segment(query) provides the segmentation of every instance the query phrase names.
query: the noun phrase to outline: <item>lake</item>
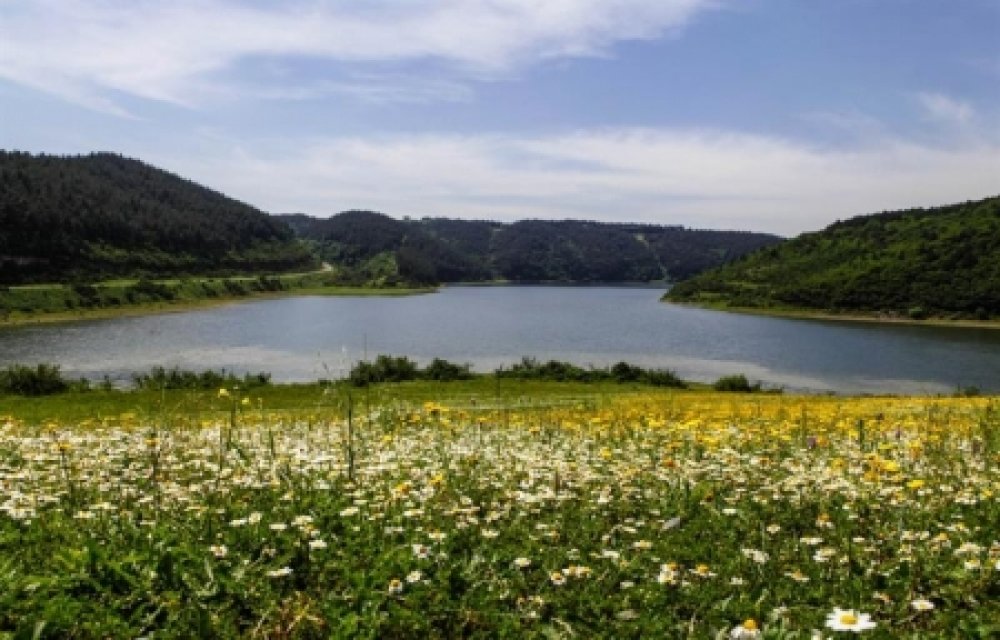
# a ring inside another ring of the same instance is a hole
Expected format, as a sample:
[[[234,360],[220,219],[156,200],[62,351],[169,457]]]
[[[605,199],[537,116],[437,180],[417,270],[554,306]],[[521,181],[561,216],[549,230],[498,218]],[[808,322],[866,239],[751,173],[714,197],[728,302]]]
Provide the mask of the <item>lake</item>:
[[[709,381],[734,373],[790,390],[883,393],[951,393],[959,386],[1000,392],[1000,330],[789,319],[728,313],[660,303],[663,289],[639,287],[451,286],[435,294],[405,297],[292,297],[260,300],[186,312],[0,329],[0,364],[56,362],[72,377],[129,379],[129,373],[160,365],[200,370],[207,368],[271,373],[276,381],[301,381],[342,376],[356,359],[381,353],[409,356],[424,363],[435,357],[471,364],[482,372],[518,361],[524,355],[601,367],[622,360],[645,366],[669,368],[688,380]]]

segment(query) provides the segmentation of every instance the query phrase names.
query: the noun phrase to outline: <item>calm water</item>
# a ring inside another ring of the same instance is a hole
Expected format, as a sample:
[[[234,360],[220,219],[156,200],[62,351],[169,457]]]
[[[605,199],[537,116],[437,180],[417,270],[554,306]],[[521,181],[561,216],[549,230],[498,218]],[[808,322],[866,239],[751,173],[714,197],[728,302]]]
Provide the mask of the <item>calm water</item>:
[[[1000,392],[1000,331],[863,324],[773,318],[715,312],[659,303],[661,289],[610,287],[449,287],[434,295],[393,298],[302,297],[265,300],[190,312],[0,330],[0,363],[54,362],[74,376],[128,378],[128,374],[157,365],[271,372],[275,380],[288,381],[340,376],[362,353],[407,355],[423,362],[435,357],[473,364],[479,371],[518,361],[522,355],[566,360],[583,365],[607,365],[623,359],[641,365],[671,368],[686,379],[711,381],[725,374],[745,373],[749,378],[789,389],[844,392],[947,393],[962,385]]]

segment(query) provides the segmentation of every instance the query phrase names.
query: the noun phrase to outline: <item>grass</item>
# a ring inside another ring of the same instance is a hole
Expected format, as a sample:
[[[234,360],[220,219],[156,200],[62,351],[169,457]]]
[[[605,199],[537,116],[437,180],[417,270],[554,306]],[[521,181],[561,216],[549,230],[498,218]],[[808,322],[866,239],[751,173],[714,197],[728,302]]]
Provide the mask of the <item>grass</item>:
[[[993,320],[954,319],[938,317],[930,317],[922,319],[916,319],[904,316],[890,315],[875,312],[869,313],[854,311],[841,313],[837,312],[796,307],[783,306],[753,307],[732,305],[726,302],[706,296],[703,300],[681,302],[669,301],[669,303],[735,313],[797,319],[826,320],[852,322],[927,326],[977,328],[988,329],[1000,329],[1000,321]]]
[[[364,296],[392,296],[432,293],[434,288],[396,287],[355,287],[336,284],[336,276],[330,269],[312,272],[283,274],[271,276],[236,276],[225,278],[210,278],[204,277],[142,281],[134,279],[115,279],[89,285],[89,289],[60,284],[13,286],[0,291],[0,326],[58,322],[182,311],[234,303],[247,300],[295,295]],[[142,287],[148,281],[152,286]]]
[[[448,384],[421,382],[370,387],[294,385],[257,388],[245,400],[240,392],[92,392],[33,399],[0,398],[0,504],[0,637],[503,638],[806,638],[841,635],[831,627],[869,616],[876,626],[861,633],[871,638],[989,638],[1000,632],[1000,403],[987,398],[842,398],[750,395],[482,378]]]
[[[622,385],[614,383],[571,383],[501,379],[484,376],[470,380],[450,382],[423,381],[376,385],[369,388],[350,388],[342,383],[331,385],[320,383],[271,385],[253,389],[252,396],[254,404],[260,402],[269,412],[299,416],[330,406],[333,398],[342,404],[349,394],[361,408],[395,402],[418,404],[441,400],[454,404],[487,403],[514,406],[527,403],[566,402],[575,397],[592,399],[640,393],[649,389],[638,385]],[[0,396],[0,415],[11,415],[28,424],[73,423],[123,414],[142,415],[218,415],[219,411],[228,412],[228,406],[220,407],[216,391],[188,390],[95,390],[36,397]]]

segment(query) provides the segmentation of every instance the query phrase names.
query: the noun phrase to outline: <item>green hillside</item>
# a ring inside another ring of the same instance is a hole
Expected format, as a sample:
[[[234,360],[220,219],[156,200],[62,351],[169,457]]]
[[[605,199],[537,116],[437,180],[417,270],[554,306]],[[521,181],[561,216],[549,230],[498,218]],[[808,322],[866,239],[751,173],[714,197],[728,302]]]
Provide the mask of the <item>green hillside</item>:
[[[930,316],[957,319],[987,319],[1000,317],[1000,196],[935,208],[898,211],[857,217],[756,252],[730,264],[706,272],[675,286],[665,298],[674,301],[760,309],[798,308],[834,312],[878,313],[919,319]]]
[[[282,271],[312,267],[316,260],[285,224],[250,206],[139,161],[108,153],[69,157],[0,151],[0,282],[7,284],[130,276]]]
[[[569,220],[557,221],[527,220],[511,223],[433,218],[398,220],[382,214],[364,211],[348,211],[323,220],[297,214],[280,217],[302,237],[310,240],[323,259],[337,266],[341,274],[353,273],[359,281],[427,283],[504,280],[518,282],[642,282],[683,278],[782,240],[772,235],[740,232],[692,230],[681,227],[634,224],[614,224]]]

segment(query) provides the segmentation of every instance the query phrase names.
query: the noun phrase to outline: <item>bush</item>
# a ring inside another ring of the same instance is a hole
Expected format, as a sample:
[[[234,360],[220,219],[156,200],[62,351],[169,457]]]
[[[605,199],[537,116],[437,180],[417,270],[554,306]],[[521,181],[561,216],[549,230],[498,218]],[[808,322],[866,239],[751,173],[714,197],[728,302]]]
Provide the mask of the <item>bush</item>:
[[[254,290],[261,292],[276,292],[285,290],[287,288],[279,278],[260,275],[251,285]]]
[[[436,357],[423,371],[421,375],[424,379],[438,381],[444,381],[467,380],[474,377],[470,370],[470,364],[458,365]]]
[[[100,296],[98,289],[94,285],[86,283],[76,283],[71,286],[72,292],[78,297],[81,305],[86,307],[90,307],[98,305]],[[67,299],[67,304],[71,301]]]
[[[630,364],[625,362],[619,362],[611,367],[611,375],[618,383],[636,382],[642,379],[645,372],[642,368]]]
[[[129,302],[150,301],[171,301],[175,299],[176,295],[175,291],[167,285],[155,282],[146,278],[142,278],[137,282],[126,289],[126,297]]]
[[[642,381],[653,386],[667,387],[684,389],[687,388],[687,383],[671,371],[662,369],[652,369],[646,371]]]
[[[566,362],[551,360],[543,364],[538,362],[535,358],[523,357],[520,363],[516,363],[508,369],[501,368],[495,371],[495,375],[500,378],[508,378],[528,380],[581,381],[588,382],[607,377],[607,372],[602,372],[588,371]]]
[[[244,296],[249,295],[250,291],[245,283],[237,280],[225,279],[222,283],[227,294],[234,296]]]
[[[417,365],[406,357],[394,357],[386,355],[378,355],[374,362],[360,361],[350,370],[349,379],[353,385],[361,387],[374,383],[410,381],[418,379],[419,373]]]
[[[11,365],[5,370],[0,370],[0,392],[4,393],[28,396],[35,396],[50,395],[64,392],[69,389],[69,383],[61,376],[59,365],[39,364],[34,368],[23,365]]]
[[[271,374],[262,372],[254,374],[247,373],[241,379],[231,372],[207,370],[200,373],[180,369],[176,367],[168,370],[163,367],[153,367],[149,373],[132,375],[133,385],[138,389],[174,389],[211,390],[223,387],[239,387],[243,389],[251,389],[269,385],[271,381]]]
[[[513,365],[509,369],[500,368],[495,373],[496,377],[529,380],[570,381],[590,383],[612,381],[620,384],[631,383],[641,383],[664,387],[685,388],[686,383],[669,370],[647,369],[624,362],[617,363],[609,369],[601,369],[595,368],[585,369],[569,363],[551,360],[541,365],[535,358],[524,357],[521,362]]]
[[[751,385],[745,375],[739,374],[737,375],[725,376],[718,379],[713,385],[714,390],[722,392],[731,392],[750,393],[760,391],[761,387],[760,383]]]
[[[507,368],[501,367],[493,372],[497,378],[506,379],[591,383],[598,382],[636,383],[662,387],[686,388],[687,384],[671,371],[660,369],[645,369],[622,361],[609,368],[591,368],[585,369],[570,363],[554,360],[541,363],[532,357],[523,357],[521,361]],[[349,372],[349,380],[355,386],[361,387],[384,382],[400,382],[420,379],[438,381],[468,380],[476,377],[467,363],[461,366],[436,357],[425,369],[420,369],[414,362],[405,357],[394,357],[379,354],[374,362],[364,361],[358,362]]]

